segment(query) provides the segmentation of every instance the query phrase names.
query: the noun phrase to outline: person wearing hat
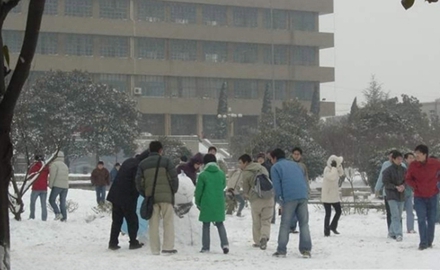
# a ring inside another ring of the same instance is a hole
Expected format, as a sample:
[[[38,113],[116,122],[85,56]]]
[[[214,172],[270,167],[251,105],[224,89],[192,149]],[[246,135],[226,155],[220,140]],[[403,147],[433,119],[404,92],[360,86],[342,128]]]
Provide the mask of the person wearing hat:
[[[324,230],[324,236],[330,236],[330,230],[335,234],[340,234],[337,230],[338,222],[342,212],[341,208],[339,192],[339,179],[344,173],[342,166],[343,158],[333,155],[328,158],[327,165],[324,170],[324,174],[321,194],[321,201],[323,204],[325,209]],[[331,211],[331,207],[333,207],[336,213],[332,220],[330,224]]]
[[[49,169],[44,163],[44,157],[41,155],[35,155],[35,161],[30,168],[28,175],[32,180],[34,175],[38,175],[36,179],[32,184],[32,188],[30,206],[30,214],[29,219],[35,219],[35,204],[37,199],[40,198],[41,210],[42,208],[41,214],[42,220],[45,221],[47,220],[47,208],[46,204],[47,196],[47,189],[48,183]]]

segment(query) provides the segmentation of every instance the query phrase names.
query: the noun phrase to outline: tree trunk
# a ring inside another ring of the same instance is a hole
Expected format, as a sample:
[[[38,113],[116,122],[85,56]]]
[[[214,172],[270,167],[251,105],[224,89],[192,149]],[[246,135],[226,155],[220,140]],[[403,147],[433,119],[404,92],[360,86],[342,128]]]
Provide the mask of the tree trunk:
[[[0,270],[5,270],[10,269],[10,257],[9,253],[10,249],[9,212],[8,209],[9,205],[8,190],[10,180],[12,173],[12,160],[13,154],[10,134],[12,121],[15,107],[23,86],[29,74],[32,62],[36,48],[45,4],[45,0],[30,0],[23,43],[17,64],[16,65],[8,86],[5,88],[5,79],[3,70],[4,60],[3,52],[0,53]],[[9,11],[17,5],[20,0],[10,0],[6,2],[4,0],[0,6],[0,32],[3,28],[3,23]],[[4,44],[0,35],[0,47]]]
[[[10,269],[10,261],[9,254],[10,244],[9,221],[9,207],[8,192],[9,182],[12,172],[12,166],[11,162],[12,158],[12,144],[10,139],[9,132],[0,129],[0,198],[0,270]]]

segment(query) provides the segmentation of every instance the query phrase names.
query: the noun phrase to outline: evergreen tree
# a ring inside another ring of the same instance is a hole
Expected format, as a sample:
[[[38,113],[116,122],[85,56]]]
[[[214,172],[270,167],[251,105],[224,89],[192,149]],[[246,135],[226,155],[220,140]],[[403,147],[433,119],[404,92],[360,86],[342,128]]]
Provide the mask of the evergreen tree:
[[[261,110],[262,115],[269,114],[272,112],[272,101],[273,95],[271,91],[271,84],[269,83],[267,83],[265,87],[264,96],[263,98],[262,111]]]
[[[382,88],[382,84],[377,81],[374,75],[372,75],[369,85],[369,87],[363,90],[364,97],[366,101],[366,105],[369,106],[374,106],[385,100],[389,98],[389,93],[385,92]]]
[[[315,88],[314,92],[313,93],[311,104],[310,111],[314,116],[319,117],[320,111],[320,103],[319,88]]]
[[[353,121],[355,118],[359,110],[359,108],[357,104],[357,97],[355,97],[352,103],[349,116],[349,121]]]
[[[219,97],[217,115],[224,115],[228,113],[228,101],[227,86],[227,82],[224,82],[222,85]],[[228,131],[228,123],[226,118],[217,118],[217,122],[216,135],[217,139],[226,139],[228,135],[227,133]]]

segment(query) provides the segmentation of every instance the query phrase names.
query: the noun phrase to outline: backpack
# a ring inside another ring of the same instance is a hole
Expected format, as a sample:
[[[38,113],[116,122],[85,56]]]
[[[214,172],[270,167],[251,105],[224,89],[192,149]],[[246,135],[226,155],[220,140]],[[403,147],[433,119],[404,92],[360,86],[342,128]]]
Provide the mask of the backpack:
[[[259,198],[264,199],[269,199],[274,197],[274,193],[273,184],[272,182],[267,175],[264,174],[260,171],[258,171],[255,176],[255,181],[254,185],[253,190],[257,195]]]

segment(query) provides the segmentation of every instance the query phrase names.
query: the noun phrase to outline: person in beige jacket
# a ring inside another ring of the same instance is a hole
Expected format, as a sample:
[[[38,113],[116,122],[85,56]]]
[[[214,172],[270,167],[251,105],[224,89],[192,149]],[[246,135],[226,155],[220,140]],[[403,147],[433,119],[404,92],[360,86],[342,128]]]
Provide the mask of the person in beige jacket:
[[[56,159],[50,164],[49,169],[49,187],[51,188],[51,192],[49,198],[49,202],[54,212],[55,216],[55,220],[67,221],[66,199],[69,187],[69,170],[67,166],[64,161],[64,153],[59,151]],[[60,195],[60,204],[59,209],[56,202],[56,198]]]
[[[231,173],[227,181],[227,191],[226,189],[227,205],[228,205],[226,214],[231,215],[233,215],[232,214],[238,202],[238,207],[237,214],[235,214],[239,217],[242,217],[242,210],[244,209],[245,205],[245,201],[242,195],[242,180],[241,176],[242,172],[241,169],[237,169]]]
[[[344,173],[342,166],[343,158],[333,155],[328,158],[327,165],[324,170],[324,175],[321,196],[321,200],[323,204],[325,209],[324,230],[324,236],[330,236],[330,230],[335,234],[339,234],[338,230],[337,232],[338,221],[341,215],[341,208],[339,192],[339,179]],[[335,215],[330,225],[331,210],[332,206],[335,210]]]
[[[274,198],[262,199],[254,192],[253,188],[255,184],[255,178],[257,173],[261,172],[269,177],[269,173],[263,166],[258,163],[252,162],[251,156],[244,154],[239,159],[239,166],[242,170],[243,192],[245,196],[250,200],[253,225],[253,235],[254,247],[258,247],[263,250],[266,249],[268,240],[269,240],[274,203]]]

